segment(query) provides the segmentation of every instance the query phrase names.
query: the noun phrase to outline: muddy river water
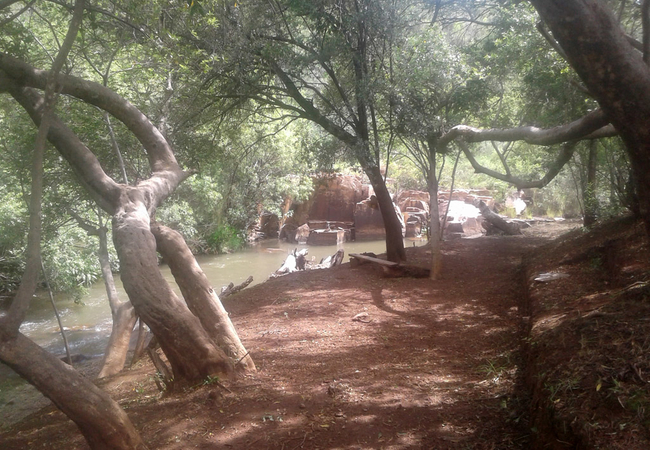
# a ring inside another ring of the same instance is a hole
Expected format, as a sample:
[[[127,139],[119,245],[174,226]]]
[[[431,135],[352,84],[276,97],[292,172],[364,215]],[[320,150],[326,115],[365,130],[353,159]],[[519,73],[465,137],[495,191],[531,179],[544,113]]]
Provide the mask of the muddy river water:
[[[89,357],[99,356],[103,353],[111,328],[111,315],[103,282],[99,282],[93,285],[78,304],[68,296],[60,295],[55,299],[65,328],[72,354],[82,354]],[[296,244],[270,240],[236,253],[220,255],[200,256],[197,259],[212,284],[217,290],[231,282],[239,284],[252,275],[254,279],[253,284],[261,283],[268,279],[269,275],[279,268],[289,252],[295,248]],[[26,320],[21,328],[22,332],[52,353],[63,356],[64,350],[62,339],[49,299],[43,292],[34,298]],[[385,253],[385,241],[373,241],[371,242],[349,242],[344,244],[343,248],[346,254],[367,251],[378,253]],[[307,259],[318,263],[323,257],[334,254],[337,250],[337,246],[311,246]],[[165,277],[179,293],[167,266],[163,266],[162,270]],[[118,275],[116,281],[120,298],[126,298]],[[0,377],[6,373],[0,369]],[[306,246],[297,246],[300,250]],[[348,261],[347,255],[344,261]]]
[[[103,281],[92,286],[78,304],[70,296],[59,295],[55,299],[66,333],[72,355],[81,354],[97,362],[103,354],[111,329],[111,316]],[[264,282],[281,266],[288,253],[295,248],[302,249],[306,247],[275,240],[269,240],[232,254],[201,256],[196,258],[216,291],[231,282],[239,284],[252,275],[254,279],[252,285]],[[26,383],[6,365],[0,363],[0,431],[49,403],[36,389]],[[60,357],[65,355],[62,337],[48,296],[42,291],[33,298],[26,320],[21,327],[22,332],[48,351]],[[344,262],[349,261],[348,254],[358,252],[373,252],[379,254],[385,252],[385,240],[365,242],[348,242],[341,246],[310,246],[307,260],[317,263],[324,257],[332,255],[341,247],[345,252]],[[163,265],[161,270],[174,289],[179,292],[168,267]],[[119,275],[116,275],[116,284],[120,298],[126,298]],[[412,246],[414,241],[405,241],[405,245]]]

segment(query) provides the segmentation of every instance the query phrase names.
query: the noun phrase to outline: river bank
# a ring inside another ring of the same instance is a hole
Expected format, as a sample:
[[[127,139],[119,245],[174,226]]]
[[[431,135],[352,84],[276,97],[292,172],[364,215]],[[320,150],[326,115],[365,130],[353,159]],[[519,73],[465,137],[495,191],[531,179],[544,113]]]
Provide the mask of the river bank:
[[[363,448],[377,448],[390,441],[400,448],[472,439],[488,430],[499,443],[515,442],[523,435],[507,421],[513,409],[500,407],[504,398],[508,404],[516,405],[518,346],[521,321],[517,308],[516,271],[522,255],[540,242],[538,237],[465,239],[446,242],[443,279],[434,283],[427,279],[385,278],[369,267],[351,268],[348,263],[332,269],[290,274],[242,291],[224,302],[240,335],[260,369],[255,376],[228,385],[232,394],[210,385],[187,393],[160,396],[153,379],[153,369],[147,361],[101,384],[123,405],[152,448],[218,448],[227,444],[235,448],[281,448],[283,444],[313,449],[316,441],[326,446],[359,444]],[[45,439],[52,448],[84,448],[85,444],[69,421],[49,408],[19,424],[2,438],[14,448],[26,448]],[[410,263],[428,265],[427,247],[407,248]],[[510,364],[496,379],[488,370],[491,361],[500,361],[505,355]],[[357,314],[366,312],[364,321],[352,320]],[[43,429],[43,419],[54,425]]]
[[[648,322],[638,308],[648,308],[642,292],[648,276],[647,240],[635,224],[617,225],[587,233],[578,230],[559,241],[549,239],[561,230],[544,224],[522,236],[445,241],[443,279],[386,278],[372,268],[343,265],[332,269],[291,274],[245,290],[224,302],[240,335],[260,370],[253,376],[226,383],[229,392],[210,382],[181,393],[160,395],[153,379],[153,369],[147,361],[100,384],[121,403],[151,448],[170,449],[203,448],[281,449],[296,448],[420,448],[525,449],[536,445],[557,448],[565,444],[586,448],[646,448],[648,431],[645,408],[648,386],[641,381],[649,369],[643,338],[650,333]],[[72,422],[49,407],[13,427],[0,438],[6,448],[87,448]],[[605,329],[600,326],[614,311],[598,309],[614,289],[635,295],[618,308],[624,319]],[[430,256],[427,247],[408,248],[409,262],[425,266]],[[617,257],[611,267],[600,248],[611,239],[618,243]],[[579,316],[589,300],[602,315]],[[579,330],[590,330],[574,320],[591,320],[594,326],[581,342]],[[535,281],[542,273],[568,273],[551,281]],[[588,372],[584,357],[605,366]],[[596,297],[588,288],[607,289]],[[605,276],[612,267],[618,267],[613,278]],[[635,330],[622,339],[625,328]],[[615,355],[607,349],[617,346]]]

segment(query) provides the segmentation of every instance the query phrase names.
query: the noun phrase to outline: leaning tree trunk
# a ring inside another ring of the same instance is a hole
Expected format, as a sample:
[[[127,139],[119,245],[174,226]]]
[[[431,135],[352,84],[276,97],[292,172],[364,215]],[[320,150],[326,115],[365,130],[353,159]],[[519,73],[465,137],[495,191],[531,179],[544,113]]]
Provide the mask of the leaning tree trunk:
[[[204,330],[199,320],[176,295],[162,276],[158,267],[155,239],[150,229],[150,217],[156,209],[189,175],[178,165],[170,145],[142,112],[114,92],[99,84],[69,76],[61,76],[58,80],[61,91],[109,112],[126,126],[146,149],[151,169],[151,176],[134,186],[119,185],[104,172],[98,159],[68,127],[54,117],[47,138],[70,164],[76,173],[79,181],[101,208],[113,216],[113,239],[120,260],[123,284],[136,312],[157,337],[172,367],[176,380],[194,381],[212,375],[228,376],[233,374],[232,362]],[[42,89],[46,72],[39,71],[20,61],[0,53],[0,90],[4,90],[14,97],[38,126],[42,117],[43,99],[32,87]]]
[[[604,2],[593,0],[530,0],[549,27],[565,52],[569,61],[614,126],[625,143],[637,184],[640,212],[646,227],[646,231],[650,234],[650,143],[650,71],[641,53],[632,47],[613,13]]]
[[[4,336],[6,330],[0,328],[0,359],[33,385],[46,396],[67,416],[76,424],[92,449],[120,449],[129,450],[146,448],[126,414],[108,394],[97,387],[89,380],[51,354],[44,350],[20,333],[13,336]]]
[[[589,143],[587,166],[587,172],[586,183],[583,189],[583,198],[584,212],[583,227],[589,227],[595,224],[597,220],[597,216],[598,202],[596,194],[597,157],[597,141],[592,139]]]
[[[107,230],[101,224],[98,230],[99,238],[99,259],[112,317],[112,329],[108,344],[105,351],[102,367],[97,377],[100,378],[116,374],[123,369],[127,355],[132,331],[135,325],[137,318],[134,308],[129,301],[121,302],[118,296],[113,275],[110,264],[107,241]]]
[[[378,166],[373,166],[365,169],[375,193],[377,199],[384,224],[386,235],[386,246],[387,258],[389,261],[398,262],[406,261],[406,255],[404,247],[403,232],[402,224],[397,215],[394,204],[382,176]]]
[[[176,295],[162,275],[158,266],[155,238],[150,229],[149,215],[143,203],[136,199],[140,193],[135,189],[131,189],[131,196],[136,198],[133,203],[128,203],[115,214],[113,220],[113,235],[115,247],[119,255],[123,285],[138,315],[149,327],[158,340],[173,369],[175,379],[191,381],[203,379],[209,375],[231,376],[233,372],[232,363],[226,355],[212,340],[210,336],[203,328],[199,320]]]
[[[165,261],[169,266],[189,308],[195,316],[199,318],[203,327],[221,349],[237,363],[237,370],[244,372],[251,372],[256,370],[254,362],[242,344],[228,315],[217,294],[197,262],[180,233],[159,224],[153,224],[151,229],[156,239],[158,249]]]

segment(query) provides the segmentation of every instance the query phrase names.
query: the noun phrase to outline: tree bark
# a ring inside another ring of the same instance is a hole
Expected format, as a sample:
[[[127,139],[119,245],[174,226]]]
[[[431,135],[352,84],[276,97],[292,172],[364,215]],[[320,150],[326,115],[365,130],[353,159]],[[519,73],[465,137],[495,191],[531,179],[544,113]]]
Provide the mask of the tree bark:
[[[98,256],[112,316],[112,328],[111,332],[102,363],[102,367],[98,375],[99,378],[117,374],[123,369],[127,356],[131,334],[137,319],[134,308],[129,301],[121,302],[118,296],[112,271],[110,265],[108,246],[107,230],[101,224],[98,230],[99,244],[99,249]]]
[[[146,448],[126,414],[110,396],[72,368],[44,350],[20,333],[16,336],[9,337],[5,335],[5,330],[0,329],[0,359],[54,402],[59,409],[76,423],[92,449],[142,449]]]
[[[76,423],[92,449],[142,449],[146,448],[126,414],[111,398],[72,368],[44,350],[20,333],[18,327],[30,302],[19,297],[6,316],[0,320],[0,359],[55,403],[60,410]],[[28,265],[33,266],[40,262],[40,204],[42,192],[42,156],[46,138],[50,138],[51,126],[55,122],[52,110],[56,96],[55,78],[66,60],[82,21],[85,2],[78,0],[75,4],[73,17],[64,41],[52,67],[51,75],[47,77],[45,99],[39,98],[29,106],[33,112],[39,111],[36,122],[39,127],[35,155],[34,171],[36,175],[32,195],[32,207],[30,211],[30,239],[33,252],[28,257]],[[0,92],[13,90],[12,94],[21,92],[12,81],[8,82],[0,71]],[[36,274],[30,268],[27,275],[35,278],[26,282],[25,291],[30,299],[33,294]]]
[[[593,140],[589,142],[589,147],[587,165],[586,183],[583,189],[583,195],[584,215],[583,224],[585,227],[589,227],[595,224],[597,220],[597,212],[598,206],[596,192],[597,159],[597,142]]]
[[[432,254],[430,277],[433,281],[439,279],[442,269],[442,235],[438,202],[438,182],[436,176],[435,170],[430,172],[427,183],[430,200],[429,204],[430,210],[430,242]]]
[[[233,372],[231,362],[214,343],[196,318],[173,292],[159,272],[155,241],[149,226],[149,217],[155,209],[188,175],[177,163],[170,146],[142,113],[116,94],[100,85],[71,77],[58,77],[63,90],[110,112],[126,125],[146,148],[153,173],[151,177],[138,183],[135,187],[118,184],[105,173],[96,157],[77,137],[73,132],[56,118],[52,121],[48,138],[75,170],[82,184],[104,210],[113,215],[113,238],[121,263],[124,286],[136,311],[157,337],[173,368],[176,379],[194,381],[212,375],[230,376]],[[31,83],[39,88],[44,73],[5,55],[0,55],[0,89],[9,92],[29,114],[36,124],[40,123],[42,112],[42,98],[32,90],[19,83]],[[11,78],[6,72],[23,74],[25,78]]]
[[[426,147],[428,167],[426,171],[428,194],[429,192],[429,210],[430,222],[429,237],[432,253],[431,264],[431,268],[429,276],[432,280],[437,280],[440,276],[442,269],[442,234],[438,201],[438,197],[439,181],[437,177],[437,159],[436,154],[438,147],[437,136],[434,134],[429,134]],[[450,191],[450,202],[452,193]]]
[[[490,209],[482,200],[478,200],[473,203],[480,211],[486,221],[487,221],[495,227],[502,231],[508,235],[518,235],[522,234],[520,229],[518,225],[516,224],[506,222],[505,220],[490,210]]]
[[[631,45],[613,13],[603,2],[595,0],[530,0],[553,33],[567,55],[568,60],[600,105],[626,145],[638,189],[640,212],[647,230],[650,235],[650,179],[647,175],[650,171],[650,70],[643,59],[643,55]]]
[[[386,235],[386,248],[387,258],[389,261],[398,262],[406,261],[406,255],[404,247],[403,234],[403,226],[396,213],[394,204],[382,176],[378,166],[374,166],[367,167],[363,167],[375,191],[375,193],[384,224]]]
[[[114,242],[121,264],[122,281],[131,301],[139,316],[149,327],[157,338],[172,367],[176,380],[196,381],[215,374],[224,377],[229,377],[233,375],[232,363],[223,351],[215,345],[210,336],[203,328],[199,320],[175,294],[160,272],[156,252],[156,240],[150,229],[149,215],[138,191],[134,189],[129,189],[133,194],[131,202],[126,202],[113,218],[113,234]]]
[[[191,312],[200,320],[203,327],[219,348],[238,363],[237,368],[239,372],[254,372],[256,369],[252,359],[243,345],[237,334],[228,314],[215,291],[194,257],[180,233],[159,224],[153,224],[151,229],[155,237],[159,251],[170,268],[175,279]]]
[[[368,177],[377,197],[386,233],[386,245],[387,255],[390,260],[397,262],[407,260],[404,248],[401,224],[395,210],[384,180],[379,169],[378,162],[373,159],[370,153],[367,130],[356,130],[359,135],[353,135],[326,117],[314,106],[312,101],[305,98],[287,73],[273,60],[267,60],[268,64],[285,86],[288,94],[294,99],[303,110],[304,117],[319,125],[326,131],[351,148],[360,165]],[[367,129],[367,124],[360,118],[357,122]],[[357,109],[361,117],[363,106]]]

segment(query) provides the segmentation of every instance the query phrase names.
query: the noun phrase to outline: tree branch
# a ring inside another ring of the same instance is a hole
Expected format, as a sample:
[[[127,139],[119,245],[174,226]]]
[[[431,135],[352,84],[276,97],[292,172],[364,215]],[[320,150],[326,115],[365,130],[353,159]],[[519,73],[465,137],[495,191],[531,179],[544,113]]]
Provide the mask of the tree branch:
[[[13,4],[18,2],[20,0],[3,0],[5,1],[0,1],[0,11],[5,8],[10,6]]]
[[[124,124],[141,143],[147,152],[152,171],[156,172],[161,171],[175,170],[179,167],[169,144],[158,130],[141,111],[116,93],[100,84],[68,75],[58,75],[57,81],[61,87],[61,92],[73,96],[110,113]],[[0,69],[21,85],[39,89],[43,89],[48,75],[47,71],[37,69],[6,54],[0,53]]]
[[[562,148],[556,159],[549,168],[547,173],[541,179],[534,181],[524,180],[509,174],[502,174],[483,166],[476,161],[467,144],[463,139],[456,141],[472,166],[476,173],[482,173],[505,182],[515,185],[517,189],[536,188],[540,188],[546,186],[549,182],[553,180],[564,166],[571,158],[575,150],[577,143],[576,141],[565,143]]]
[[[309,53],[316,58],[323,69],[331,79],[341,99],[344,103],[353,121],[358,123],[358,119],[349,101],[349,99],[341,85],[336,74],[330,65],[325,60],[320,53],[314,50],[308,46],[294,39],[289,39],[281,37],[269,36],[263,36],[264,38],[275,41],[288,44],[293,45]],[[322,93],[319,97],[323,98]]]
[[[9,17],[4,20],[0,22],[0,27],[1,27],[14,20],[21,15],[30,8],[32,7],[36,0],[32,0],[21,9]],[[5,7],[10,5],[16,2],[16,0],[5,2],[0,3],[0,10],[1,10]],[[4,5],[1,3],[8,3],[8,5]]]
[[[556,40],[552,37],[548,31],[544,26],[543,22],[539,21],[536,25],[536,28],[540,33],[557,53],[566,61],[567,59],[567,55]]]
[[[14,337],[18,335],[20,326],[24,320],[37,285],[39,269],[42,268],[40,245],[42,226],[42,222],[43,164],[46,142],[51,125],[54,121],[54,115],[53,111],[57,100],[56,77],[66,61],[82,22],[84,7],[84,0],[76,0],[73,16],[70,22],[63,44],[52,65],[51,75],[47,79],[45,85],[45,100],[42,106],[42,119],[39,124],[34,150],[32,166],[32,183],[29,208],[30,214],[30,224],[26,254],[26,265],[18,291],[2,323],[7,333]]]
[[[609,121],[603,111],[598,109],[575,121],[568,124],[548,129],[543,129],[531,126],[519,127],[508,129],[479,129],[464,125],[455,126],[447,133],[441,137],[438,144],[439,148],[443,148],[456,138],[463,137],[467,142],[498,141],[517,141],[522,140],[530,144],[548,146],[570,141],[583,139],[607,125]]]
[[[641,22],[643,25],[643,61],[648,65],[650,65],[650,0],[644,0],[641,6]]]
[[[320,113],[314,105],[302,95],[287,73],[283,71],[275,61],[269,60],[268,64],[280,79],[285,86],[288,94],[302,109],[303,116],[308,119],[318,124],[334,136],[353,148],[360,144],[357,138],[341,127],[337,125]]]
[[[70,164],[77,175],[80,182],[102,209],[112,214],[116,207],[121,191],[119,187],[103,170],[96,156],[81,142],[77,136],[54,115],[53,115],[47,136],[48,140],[56,147],[59,152]],[[0,91],[8,92],[25,110],[37,126],[41,124],[45,100],[32,89],[18,86],[13,79],[7,77],[0,69]]]

